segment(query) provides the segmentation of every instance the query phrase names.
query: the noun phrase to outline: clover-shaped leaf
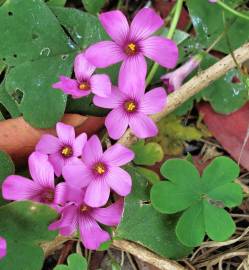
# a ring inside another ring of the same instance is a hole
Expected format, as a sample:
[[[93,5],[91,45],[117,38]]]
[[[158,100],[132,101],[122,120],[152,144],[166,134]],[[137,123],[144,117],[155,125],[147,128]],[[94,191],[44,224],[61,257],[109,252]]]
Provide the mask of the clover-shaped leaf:
[[[78,254],[75,253],[70,255],[67,260],[68,266],[64,265],[59,265],[54,268],[54,270],[87,270],[87,263],[86,259],[82,256]]]
[[[164,155],[162,147],[157,143],[153,142],[150,142],[146,144],[144,140],[139,140],[137,143],[132,146],[132,149],[135,153],[135,158],[133,161],[135,164],[140,165],[153,165],[157,162],[160,162],[163,158]]]
[[[239,176],[239,166],[233,161],[226,157],[217,157],[206,167],[201,178],[193,164],[185,160],[177,159],[172,159],[167,161],[162,165],[161,170],[162,175],[170,181],[162,181],[154,184],[151,190],[151,197],[152,205],[160,212],[168,214],[176,213],[184,210],[176,226],[176,234],[178,238],[184,245],[193,247],[200,245],[203,240],[206,233],[212,240],[219,241],[224,241],[230,237],[235,231],[235,224],[228,212],[223,209],[225,207],[233,207],[241,204],[243,195],[241,187],[233,181]]]

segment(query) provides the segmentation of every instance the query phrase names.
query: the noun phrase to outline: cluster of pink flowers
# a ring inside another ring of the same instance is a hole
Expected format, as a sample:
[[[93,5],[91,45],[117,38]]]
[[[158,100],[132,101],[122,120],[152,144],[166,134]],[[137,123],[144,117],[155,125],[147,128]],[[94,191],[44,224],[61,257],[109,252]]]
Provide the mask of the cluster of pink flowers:
[[[134,134],[139,138],[146,138],[155,136],[158,131],[157,127],[149,116],[159,112],[163,109],[166,104],[166,91],[161,87],[156,88],[146,93],[145,92],[145,79],[147,71],[146,57],[154,61],[167,68],[174,68],[178,59],[178,49],[174,41],[160,36],[152,36],[156,31],[163,26],[164,22],[154,10],[149,8],[143,8],[135,16],[130,25],[121,11],[113,11],[102,13],[99,18],[102,25],[112,40],[104,41],[99,42],[91,46],[77,56],[74,63],[74,69],[75,79],[68,78],[64,76],[60,76],[60,81],[52,86],[57,89],[61,89],[64,93],[72,95],[73,98],[78,98],[86,96],[92,92],[94,94],[93,103],[99,107],[111,109],[105,120],[105,124],[109,135],[112,139],[118,140],[125,132],[129,125]],[[107,75],[92,75],[96,68],[104,68],[122,61],[119,73],[118,83],[118,87],[111,85],[111,81]]]
[[[75,132],[73,127],[62,123],[57,123],[56,127],[58,138],[52,135],[46,134],[42,136],[36,147],[36,151],[31,154],[29,158],[29,169],[32,180],[25,177],[16,175],[8,176],[3,183],[2,188],[3,197],[8,200],[15,200],[17,201],[28,200],[46,204],[54,208],[60,216],[60,219],[49,226],[50,230],[58,229],[62,235],[69,236],[79,229],[82,242],[86,248],[96,250],[100,244],[110,238],[109,234],[100,227],[98,223],[110,226],[114,226],[118,225],[122,216],[123,208],[123,197],[129,194],[131,190],[132,182],[130,175],[119,166],[125,165],[134,158],[134,153],[129,149],[119,144],[116,144],[103,151],[99,138],[95,135],[87,140],[87,135],[84,133],[75,138]],[[112,204],[107,204],[109,199],[111,190],[121,197]],[[61,176],[62,175],[65,181],[58,179],[55,180],[55,176]],[[0,238],[0,257],[2,243]]]
[[[120,167],[131,161],[134,157],[134,153],[127,148],[117,143],[104,151],[99,138],[95,135],[88,139],[84,133],[76,137],[73,127],[58,122],[56,126],[57,137],[49,134],[43,135],[29,159],[29,168],[31,179],[16,175],[12,175],[6,178],[2,186],[3,197],[8,200],[30,200],[52,206],[58,213],[61,218],[50,225],[49,229],[53,230],[58,229],[62,235],[68,236],[74,233],[79,229],[81,240],[86,248],[96,250],[102,242],[109,239],[110,235],[100,227],[99,223],[109,226],[116,226],[121,220],[123,209],[123,197],[131,192],[132,180],[129,174]],[[59,89],[75,98],[79,98],[94,94],[93,102],[96,106],[111,109],[105,120],[105,124],[110,137],[117,140],[123,135],[129,126],[134,134],[140,138],[148,138],[156,135],[158,131],[157,127],[149,116],[160,112],[166,104],[166,91],[161,86],[145,93],[146,86],[145,81],[147,70],[146,57],[167,68],[174,68],[178,59],[178,48],[172,40],[162,37],[152,35],[165,23],[151,8],[143,8],[136,15],[130,25],[124,15],[119,11],[112,11],[100,14],[99,18],[102,25],[112,40],[102,41],[91,46],[76,56],[74,63],[74,71],[75,79],[60,75],[60,81],[53,84],[53,88]],[[122,61],[118,81],[118,87],[112,85],[109,77],[105,74],[94,74],[95,68],[104,68]],[[4,256],[6,251],[6,241],[0,237],[0,256]],[[112,191],[120,197],[112,204],[108,203]]]

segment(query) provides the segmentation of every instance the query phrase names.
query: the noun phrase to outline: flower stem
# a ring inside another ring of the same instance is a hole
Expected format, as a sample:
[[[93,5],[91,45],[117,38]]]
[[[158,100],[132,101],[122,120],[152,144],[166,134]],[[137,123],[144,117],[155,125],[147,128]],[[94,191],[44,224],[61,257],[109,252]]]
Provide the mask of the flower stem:
[[[172,39],[178,23],[180,16],[182,8],[183,2],[185,0],[177,0],[177,2],[175,6],[175,10],[173,18],[168,32],[167,33],[166,37],[170,39]],[[146,81],[146,85],[150,84],[150,83],[154,76],[160,64],[154,63],[147,77]],[[164,37],[164,32],[163,35]]]
[[[247,16],[247,15],[240,12],[232,8],[223,2],[224,1],[218,0],[216,3],[229,12],[233,14],[238,17],[248,20],[249,20],[249,16]]]

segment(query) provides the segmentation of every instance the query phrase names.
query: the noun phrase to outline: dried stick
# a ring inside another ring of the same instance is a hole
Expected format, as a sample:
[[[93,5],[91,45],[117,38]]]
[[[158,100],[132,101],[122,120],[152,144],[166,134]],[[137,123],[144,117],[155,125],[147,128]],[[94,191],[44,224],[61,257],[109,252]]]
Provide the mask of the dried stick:
[[[167,259],[160,257],[154,253],[143,247],[137,244],[124,240],[114,240],[113,242],[113,246],[129,253],[135,256],[141,260],[150,264],[162,270],[184,270],[185,268],[176,262],[172,260]]]
[[[228,71],[236,66],[236,65],[231,54],[230,54],[225,57],[207,69],[201,72],[195,76],[183,85],[175,92],[169,95],[167,104],[161,112],[150,117],[156,122],[160,121],[164,117],[177,108],[190,98],[195,95],[214,81],[224,75]],[[249,43],[246,43],[241,47],[234,51],[233,53],[239,65],[243,64],[245,61],[249,59]],[[138,140],[132,133],[130,129],[126,131],[126,132],[118,142],[126,146],[129,146]],[[216,90],[219,91],[219,89]]]

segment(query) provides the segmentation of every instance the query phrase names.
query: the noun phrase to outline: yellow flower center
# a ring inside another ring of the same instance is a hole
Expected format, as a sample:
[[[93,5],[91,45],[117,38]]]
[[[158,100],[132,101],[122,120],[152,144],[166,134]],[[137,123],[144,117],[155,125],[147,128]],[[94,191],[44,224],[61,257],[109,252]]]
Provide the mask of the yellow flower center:
[[[106,172],[106,168],[104,164],[100,162],[94,165],[94,170],[97,174],[102,175]]]
[[[41,196],[42,200],[42,202],[47,203],[52,203],[54,200],[54,191],[51,189],[47,189],[49,190],[44,191]]]
[[[88,207],[85,205],[81,205],[80,208],[80,212],[84,212],[88,210]]]
[[[72,147],[68,146],[64,146],[61,150],[61,154],[62,156],[67,158],[72,156],[73,155],[73,151]]]
[[[79,89],[85,91],[90,89],[90,87],[89,83],[85,82],[79,84]]]
[[[125,102],[124,106],[126,111],[129,112],[134,112],[135,111],[137,107],[134,101],[128,101],[126,102]]]
[[[131,42],[131,43],[128,44],[125,48],[125,53],[130,56],[131,55],[133,55],[137,53],[137,46],[136,44]]]

